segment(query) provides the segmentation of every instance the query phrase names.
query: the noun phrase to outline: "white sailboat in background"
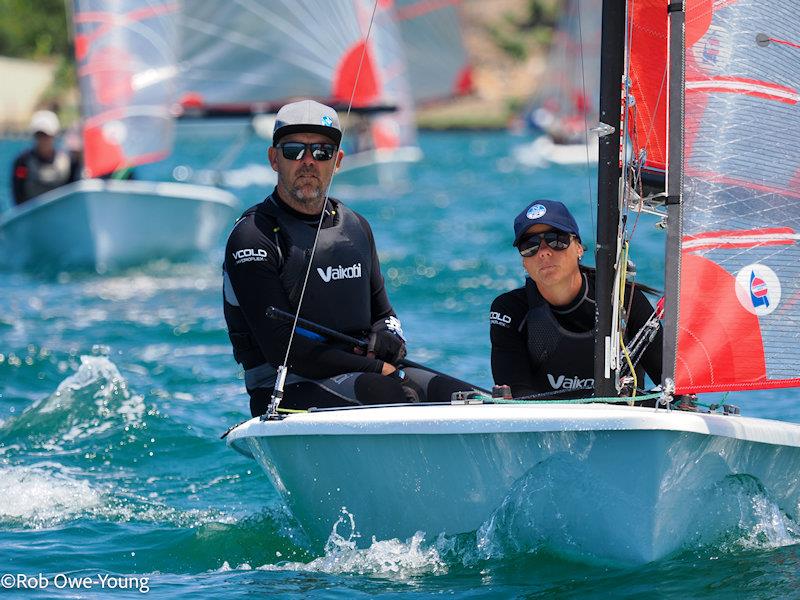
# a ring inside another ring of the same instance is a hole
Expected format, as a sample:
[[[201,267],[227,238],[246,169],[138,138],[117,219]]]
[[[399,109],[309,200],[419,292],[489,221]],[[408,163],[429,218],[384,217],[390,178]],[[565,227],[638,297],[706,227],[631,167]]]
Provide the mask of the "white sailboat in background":
[[[405,164],[418,161],[422,155],[417,145],[413,102],[406,73],[405,54],[390,3],[377,2],[369,38],[365,43],[374,5],[371,0],[352,0],[256,3],[237,1],[222,4],[209,0],[198,0],[185,4],[180,18],[182,103],[188,116],[210,117],[268,115],[287,102],[299,98],[313,98],[338,108],[343,118],[352,98],[353,111],[343,124],[345,129],[344,147],[347,157],[338,176],[367,170],[366,181],[391,182],[402,177]],[[264,171],[271,177],[269,165],[247,166],[251,176],[263,181],[256,171]],[[256,133],[271,138],[271,125],[262,118]]]
[[[532,166],[545,166],[549,164],[576,165],[597,162],[597,135],[588,131],[598,120],[598,96],[600,77],[601,0],[567,0],[553,37],[543,81],[526,119],[534,131],[540,134],[531,142],[514,149],[514,158],[522,164]]]
[[[432,2],[428,0],[394,0],[394,18],[398,24],[406,55],[412,96],[416,107],[447,101],[470,94],[473,90],[472,70],[464,43],[460,22],[459,0],[447,2]]]
[[[737,501],[763,505],[775,526],[790,529],[800,516],[800,425],[739,416],[729,407],[724,414],[605,404],[505,403],[483,397],[467,403],[320,410],[267,420],[253,419],[230,430],[226,443],[259,462],[316,549],[349,512],[359,535],[350,541],[368,545],[371,539],[408,538],[421,529],[430,537],[476,531],[478,546],[491,542],[492,532],[505,528],[535,548],[545,547],[568,555],[638,563],[652,561],[746,524],[738,514],[729,524],[709,512],[721,493],[737,494]],[[800,16],[791,0],[710,3],[699,1],[639,0],[622,4],[604,2],[603,75],[600,115],[611,132],[601,138],[597,269],[599,317],[595,374],[596,397],[615,396],[623,383],[614,291],[625,254],[616,250],[629,234],[619,219],[640,196],[632,193],[648,157],[644,145],[629,162],[619,146],[646,110],[655,111],[636,125],[643,139],[665,141],[665,131],[651,133],[664,119],[666,58],[669,45],[670,141],[667,207],[668,244],[663,402],[685,393],[800,386],[800,311],[799,203],[797,199],[798,153],[788,141],[800,136],[798,35]],[[626,107],[621,111],[619,87],[625,63],[635,73],[642,55],[653,69],[643,75],[650,83],[626,88]],[[653,210],[663,210],[664,194],[649,200]],[[626,40],[629,62],[622,53]]]
[[[175,3],[132,0],[109,3],[98,0],[75,0],[72,15],[75,31],[75,49],[81,95],[83,158],[86,176],[90,178],[51,191],[0,214],[0,242],[7,250],[1,253],[8,266],[35,270],[90,269],[102,272],[155,259],[183,259],[217,245],[222,231],[234,220],[239,203],[233,194],[214,188],[174,183],[97,179],[115,172],[158,160],[171,153],[176,85],[175,25],[176,7]]]

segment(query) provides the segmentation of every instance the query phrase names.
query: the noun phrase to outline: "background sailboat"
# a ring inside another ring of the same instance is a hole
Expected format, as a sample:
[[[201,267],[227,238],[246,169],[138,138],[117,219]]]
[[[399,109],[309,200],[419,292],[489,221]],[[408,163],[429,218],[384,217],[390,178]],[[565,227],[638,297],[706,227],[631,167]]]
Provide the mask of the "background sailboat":
[[[473,89],[472,70],[464,44],[460,23],[459,1],[441,2],[433,0],[394,0],[394,18],[398,24],[406,55],[412,96],[416,107],[448,100],[471,93]]]
[[[229,193],[218,189],[174,183],[95,179],[161,159],[171,153],[176,92],[175,3],[128,0],[111,4],[98,0],[76,0],[71,14],[75,29],[75,52],[80,85],[84,172],[89,179],[58,188],[9,211],[0,218],[0,241],[9,251],[1,253],[12,266],[46,270],[85,268],[103,271],[158,258],[178,259],[209,249],[218,242],[222,230],[235,218],[238,201]]]
[[[256,3],[239,0],[222,5],[211,1],[186,3],[179,19],[181,38],[181,101],[187,114],[201,117],[270,114],[288,101],[301,97],[314,98],[345,112],[352,98],[353,111],[345,124],[344,149],[348,155],[342,169],[376,168],[373,174],[382,179],[393,177],[392,166],[419,160],[421,154],[417,146],[413,102],[407,78],[403,46],[390,4],[378,2],[367,41],[374,2],[366,0]],[[259,135],[271,136],[271,124],[268,119],[263,125],[256,124]]]
[[[600,33],[602,0],[567,0],[554,34],[540,90],[526,116],[527,125],[540,135],[532,142],[515,150],[514,157],[523,164],[538,165],[551,163],[562,164],[584,164],[597,159],[597,138],[587,130],[597,125],[600,72]]]

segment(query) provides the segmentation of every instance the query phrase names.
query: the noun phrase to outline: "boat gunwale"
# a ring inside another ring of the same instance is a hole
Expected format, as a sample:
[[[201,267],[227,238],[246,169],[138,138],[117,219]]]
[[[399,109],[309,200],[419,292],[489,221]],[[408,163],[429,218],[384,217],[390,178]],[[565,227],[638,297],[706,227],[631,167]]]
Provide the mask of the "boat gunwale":
[[[229,447],[248,438],[302,436],[426,435],[617,431],[670,431],[678,433],[694,433],[732,438],[750,442],[800,447],[800,425],[794,423],[734,415],[713,414],[631,406],[591,404],[587,405],[554,403],[527,405],[495,404],[361,407],[357,410],[321,411],[292,414],[280,420],[261,421],[258,416],[237,426],[226,436]]]
[[[187,199],[217,204],[236,209],[240,206],[235,196],[228,191],[213,187],[179,182],[167,182],[136,180],[116,180],[84,179],[63,185],[44,193],[21,204],[12,206],[0,214],[0,229],[27,215],[73,195],[102,193],[109,194],[135,194],[141,196],[168,196],[172,199]]]

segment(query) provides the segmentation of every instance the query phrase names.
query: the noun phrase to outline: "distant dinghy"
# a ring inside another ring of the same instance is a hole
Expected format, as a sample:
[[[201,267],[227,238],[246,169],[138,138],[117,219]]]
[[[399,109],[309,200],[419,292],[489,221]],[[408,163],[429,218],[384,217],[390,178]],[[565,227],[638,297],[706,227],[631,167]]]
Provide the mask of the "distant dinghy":
[[[102,271],[163,258],[186,258],[209,249],[220,240],[222,231],[234,221],[240,203],[230,192],[196,185],[96,179],[164,158],[171,153],[175,118],[177,59],[175,47],[177,3],[127,0],[111,4],[100,0],[74,0],[72,14],[75,31],[75,53],[81,96],[83,155],[84,172],[88,179],[53,190],[5,212],[0,218],[0,238],[4,263],[26,269],[86,269]]]
[[[124,181],[92,179],[79,181],[48,192],[0,215],[0,245],[5,249],[0,259],[7,268],[41,272],[68,270],[90,270],[103,273],[157,259],[182,260],[212,249],[218,244],[222,229],[231,223],[239,202],[227,192],[216,188],[167,182]]]

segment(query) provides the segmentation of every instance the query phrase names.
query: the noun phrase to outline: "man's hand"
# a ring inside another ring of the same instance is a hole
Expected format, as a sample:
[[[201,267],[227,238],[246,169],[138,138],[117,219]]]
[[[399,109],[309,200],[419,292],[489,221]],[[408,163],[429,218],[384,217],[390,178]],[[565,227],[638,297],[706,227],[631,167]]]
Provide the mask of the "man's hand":
[[[406,349],[405,340],[399,320],[396,317],[392,316],[385,319],[378,321],[372,325],[367,351],[367,356],[375,358],[391,363],[395,363],[406,356]]]
[[[387,376],[392,374],[392,373],[396,372],[396,367],[391,364],[387,362],[384,362],[382,368],[381,375]]]

